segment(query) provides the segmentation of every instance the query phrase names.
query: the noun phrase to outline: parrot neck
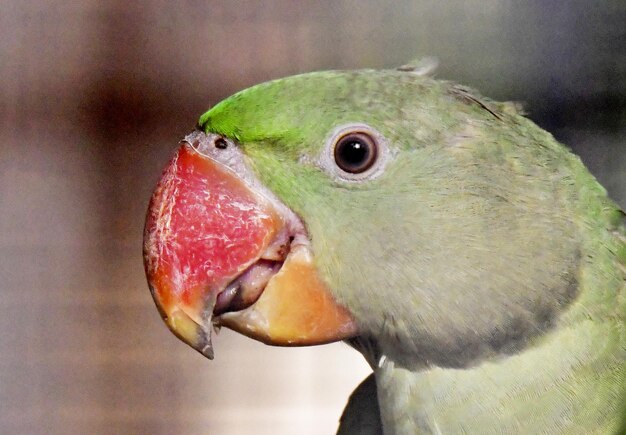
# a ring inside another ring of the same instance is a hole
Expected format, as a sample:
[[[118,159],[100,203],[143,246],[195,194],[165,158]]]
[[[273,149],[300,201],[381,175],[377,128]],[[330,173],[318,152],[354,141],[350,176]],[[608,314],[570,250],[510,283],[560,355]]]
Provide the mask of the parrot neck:
[[[593,318],[584,315],[584,300],[567,315],[559,328],[549,333],[538,343],[517,354],[483,362],[470,368],[460,369],[433,367],[416,371],[402,367],[383,355],[375,371],[381,417],[386,435],[412,433],[416,434],[463,433],[566,433],[583,428],[595,433],[614,433],[621,420],[622,411],[611,397],[619,397],[624,393],[623,340],[619,318]]]

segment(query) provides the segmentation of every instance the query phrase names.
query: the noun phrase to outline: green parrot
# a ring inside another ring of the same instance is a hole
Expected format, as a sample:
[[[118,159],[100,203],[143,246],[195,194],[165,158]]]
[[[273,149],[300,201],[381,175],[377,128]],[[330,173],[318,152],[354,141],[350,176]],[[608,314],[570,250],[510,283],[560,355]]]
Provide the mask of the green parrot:
[[[180,338],[212,359],[211,331],[215,327],[227,327],[270,345],[301,346],[344,340],[362,353],[374,372],[352,395],[341,419],[339,433],[430,434],[618,434],[626,425],[626,244],[624,214],[574,154],[508,104],[494,102],[465,87],[403,68],[396,70],[333,71],[304,74],[260,84],[225,99],[200,117],[198,127],[183,140],[157,185],[149,207],[144,236],[145,267],[152,295],[167,325]]]

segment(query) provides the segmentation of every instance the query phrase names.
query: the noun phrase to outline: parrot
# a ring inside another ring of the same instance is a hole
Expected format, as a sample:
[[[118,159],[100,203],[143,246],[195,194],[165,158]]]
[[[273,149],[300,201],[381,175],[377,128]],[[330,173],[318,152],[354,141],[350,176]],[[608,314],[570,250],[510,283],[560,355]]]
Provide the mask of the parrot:
[[[181,141],[158,181],[148,207],[143,243],[144,265],[151,294],[164,321],[174,334],[207,357],[213,359],[212,331],[224,327],[273,346],[309,346],[344,341],[362,354],[373,371],[350,397],[339,423],[339,434],[622,434],[626,427],[626,216],[575,154],[526,117],[516,104],[491,100],[471,88],[409,68],[315,71],[268,81],[237,92],[202,113],[196,128]]]

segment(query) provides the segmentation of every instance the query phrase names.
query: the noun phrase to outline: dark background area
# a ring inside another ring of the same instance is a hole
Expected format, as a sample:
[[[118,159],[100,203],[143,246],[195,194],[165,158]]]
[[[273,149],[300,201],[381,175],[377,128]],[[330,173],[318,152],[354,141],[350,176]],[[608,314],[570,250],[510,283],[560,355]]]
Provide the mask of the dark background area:
[[[622,1],[434,1],[194,1],[178,2],[152,1],[0,1],[0,433],[210,433],[225,434],[332,433],[349,392],[368,372],[360,356],[342,344],[306,349],[269,348],[225,331],[215,340],[216,360],[209,362],[176,339],[161,322],[145,284],[141,255],[141,235],[147,202],[157,177],[179,139],[194,127],[200,114],[224,97],[251,84],[296,73],[325,69],[391,68],[423,56],[435,56],[441,61],[437,76],[477,88],[487,97],[524,102],[528,116],[578,153],[616,201],[626,207],[626,3]]]

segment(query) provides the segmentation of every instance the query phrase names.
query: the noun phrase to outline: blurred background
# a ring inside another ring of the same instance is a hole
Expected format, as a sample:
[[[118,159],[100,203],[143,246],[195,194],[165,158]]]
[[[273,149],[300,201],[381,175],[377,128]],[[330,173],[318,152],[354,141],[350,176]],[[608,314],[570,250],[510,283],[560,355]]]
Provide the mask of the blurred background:
[[[626,201],[626,1],[536,0],[521,2],[491,0],[355,1],[85,1],[0,0],[0,433],[333,434],[347,396],[369,371],[359,354],[342,344],[304,349],[270,348],[224,330],[214,341],[217,359],[210,362],[175,338],[162,323],[145,284],[141,255],[142,226],[151,190],[178,140],[194,127],[199,115],[228,94],[261,81],[312,70],[396,67],[420,56],[436,56],[441,61],[437,76],[467,84],[493,99],[522,101],[531,118],[577,152],[623,208]]]

